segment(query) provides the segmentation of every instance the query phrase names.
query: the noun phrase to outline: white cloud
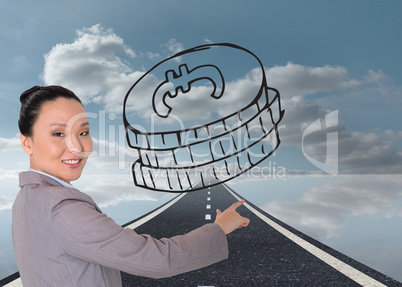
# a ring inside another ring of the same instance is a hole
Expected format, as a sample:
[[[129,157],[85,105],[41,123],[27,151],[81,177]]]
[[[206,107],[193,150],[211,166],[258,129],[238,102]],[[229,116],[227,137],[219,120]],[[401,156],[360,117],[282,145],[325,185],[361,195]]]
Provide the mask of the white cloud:
[[[305,95],[309,95],[321,92],[326,92],[346,88],[354,88],[359,86],[362,84],[357,80],[349,78],[346,68],[338,66],[308,67],[288,62],[286,66],[277,66],[266,69],[267,81],[269,86],[273,87],[279,90],[283,96],[287,98],[295,96]]]
[[[45,63],[43,78],[46,84],[61,84],[73,90],[86,102],[93,101],[103,103],[109,111],[121,112],[121,103],[126,93],[133,83],[143,75],[143,71],[134,71],[117,53],[121,53],[132,58],[145,55],[152,58],[158,58],[160,54],[135,52],[124,44],[123,40],[110,29],[106,29],[99,24],[77,31],[77,37],[73,43],[63,44],[57,44],[50,52],[45,55]],[[287,98],[296,95],[303,95],[359,86],[361,82],[349,78],[345,68],[337,66],[309,67],[289,63],[285,66],[276,66],[266,70],[269,85],[279,89]],[[236,103],[240,101],[252,82],[260,83],[259,77],[254,77],[251,72],[246,78],[230,84],[236,86],[239,92],[230,98],[230,103]],[[172,39],[162,46],[166,53],[172,55],[184,50],[184,45]],[[381,78],[381,72],[371,72],[367,78]],[[143,109],[141,102],[137,106],[129,108],[139,111]],[[222,101],[220,107],[224,109],[228,107],[228,101]],[[148,83],[146,87],[153,87],[152,83]],[[190,104],[196,104],[193,99]],[[184,104],[186,110],[191,110]]]
[[[184,45],[176,41],[176,39],[170,39],[168,42],[162,45],[162,48],[166,49],[169,55],[173,55],[180,52],[184,50]],[[176,61],[180,61],[180,58],[177,58]]]
[[[14,179],[18,178],[18,174],[23,170],[15,169],[11,170],[7,170],[0,168],[0,179],[9,178],[14,178]]]
[[[260,90],[261,78],[261,72],[257,72],[253,70],[245,74],[243,78],[237,79],[226,83],[225,90],[225,94],[218,100],[210,96],[214,90],[212,84],[202,82],[202,85],[192,85],[190,90],[184,94],[179,90],[174,98],[165,97],[163,102],[159,101],[156,109],[161,108],[164,112],[164,104],[168,104],[171,109],[171,116],[168,118],[157,118],[152,116],[153,111],[149,95],[152,95],[161,82],[152,75],[149,74],[136,84],[135,88],[128,98],[126,103],[128,111],[136,111],[135,117],[140,117],[148,121],[151,117],[156,124],[166,128],[168,124],[183,127],[187,127],[194,126],[215,121],[219,118],[225,116],[235,113],[245,107],[252,102]]]
[[[402,216],[402,210],[396,206],[394,206],[394,202],[402,199],[402,193],[401,189],[402,181],[400,177],[396,175],[392,176],[380,176],[366,175],[364,176],[353,176],[353,178],[343,176],[341,180],[312,188],[302,196],[300,200],[296,202],[285,202],[276,201],[266,204],[263,209],[274,216],[296,228],[316,238],[330,238],[339,236],[342,228],[350,216],[372,216],[388,218],[392,216]]]
[[[23,171],[22,170],[16,169],[12,169],[8,170],[6,169],[0,168],[0,184],[2,188],[1,192],[0,201],[0,210],[11,209],[13,203],[15,199],[15,197],[19,189],[18,186],[18,174]]]
[[[386,77],[382,70],[377,71],[377,72],[370,69],[368,72],[368,75],[364,77],[365,82],[370,84],[371,83],[377,83],[384,80]]]
[[[203,42],[207,44],[210,44],[215,43],[213,41],[208,38],[204,38]]]
[[[339,146],[339,158],[340,164],[346,168],[346,173],[402,173],[402,151],[386,140],[373,132],[368,133],[354,132],[348,132],[344,130],[340,133]]]
[[[106,110],[118,113],[122,113],[122,102],[125,95],[134,82],[145,73],[141,71],[135,71],[118,55],[121,53],[129,58],[137,59],[148,53],[135,52],[124,44],[124,40],[109,29],[105,29],[99,24],[77,31],[77,37],[73,43],[56,45],[46,56],[43,77],[47,84],[60,84],[72,89],[86,102],[98,102],[105,105]],[[301,147],[303,131],[312,123],[318,119],[323,119],[330,110],[324,108],[315,101],[308,101],[305,96],[318,93],[346,91],[341,97],[343,102],[356,95],[355,91],[362,90],[369,91],[368,86],[383,85],[387,77],[381,70],[377,71],[369,70],[362,80],[351,79],[345,67],[337,66],[308,67],[289,62],[284,66],[276,66],[266,70],[268,85],[280,90],[282,97],[282,107],[287,111],[281,125],[280,134],[282,145],[292,145]],[[374,132],[366,133],[350,132],[342,122],[338,125],[339,141],[339,164],[345,171],[394,173],[402,171],[402,156],[401,151]],[[186,95],[174,109],[178,112],[181,120],[194,120],[205,119],[212,114],[222,116],[247,104],[245,94],[260,81],[257,73],[251,71],[244,78],[228,83],[226,88],[232,91],[230,98],[226,97],[218,103],[209,101],[207,108],[199,93],[211,92],[211,87],[203,86],[194,87],[191,97]],[[305,145],[310,155],[322,160],[326,149],[326,135],[324,131],[309,137],[309,145]],[[134,100],[129,99],[126,111],[134,111],[142,118],[150,112],[148,97],[137,96]],[[159,81],[151,75],[138,89],[137,94],[152,94]],[[172,39],[162,46],[170,55],[183,50],[183,45]],[[0,138],[0,145],[9,148],[15,144]],[[396,139],[400,137],[398,133],[386,131],[388,138]],[[107,164],[107,159],[96,159],[98,164]],[[159,54],[147,54],[153,57],[159,57]]]
[[[103,103],[108,111],[116,111],[121,112],[121,103],[128,89],[142,74],[141,72],[133,72],[131,68],[116,54],[119,52],[130,58],[136,57],[136,53],[124,44],[123,39],[118,36],[110,29],[104,29],[99,23],[89,28],[85,28],[77,31],[77,37],[73,43],[63,44],[57,44],[50,52],[45,55],[45,64],[42,78],[47,85],[54,84],[64,86],[72,90],[86,103],[93,101]]]
[[[288,145],[292,145],[301,146],[303,132],[310,124],[319,119],[325,116],[326,112],[315,102],[306,100],[300,96],[295,96],[288,99],[281,99],[282,107],[285,111],[285,115],[281,123],[280,136],[282,144]]]
[[[148,190],[136,187],[133,183],[133,180],[127,176],[118,176],[114,175],[112,179],[104,178],[98,179],[93,183],[85,187],[82,191],[89,194],[100,207],[103,208],[111,205],[114,206],[123,201],[144,200],[152,201],[156,201],[160,199],[165,194],[160,192],[152,192]]]
[[[156,59],[160,58],[160,54],[149,52],[136,52],[124,44],[123,39],[114,33],[112,29],[106,29],[99,24],[89,27],[77,31],[77,37],[72,43],[58,44],[55,46],[44,56],[45,60],[44,70],[42,74],[42,78],[47,85],[53,84],[65,86],[75,92],[85,104],[92,102],[103,104],[106,111],[121,113],[123,100],[128,90],[144,73],[144,71],[134,71],[124,58],[131,59],[136,59],[146,57],[150,59]],[[173,54],[183,50],[183,45],[172,38],[170,41],[162,46],[167,54]],[[141,101],[137,101],[135,106],[128,107],[128,110],[141,110]],[[155,85],[150,85],[146,87],[154,87]]]
[[[0,210],[2,210],[11,209],[14,201],[14,198],[9,197],[5,197],[1,196],[0,199]]]
[[[402,140],[402,131],[395,131],[389,130],[385,130],[385,132],[384,132],[386,137],[390,138],[391,140],[398,141]]]
[[[93,142],[94,148],[92,153],[89,158],[88,163],[91,166],[95,166],[95,168],[105,170],[105,169],[116,170],[126,170],[131,167],[129,165],[138,158],[138,154],[137,150],[130,149],[125,146],[125,134],[119,135],[119,136],[124,142],[122,143],[106,140],[100,140],[93,137]]]
[[[301,147],[303,140],[305,152],[310,156],[324,163],[326,160],[335,161],[331,156],[337,156],[340,172],[347,173],[402,173],[402,151],[391,142],[401,138],[400,132],[396,132],[389,130],[382,132],[359,132],[349,131],[344,123],[340,119],[336,127],[328,128],[323,127],[322,129],[303,138],[303,133],[309,125],[319,119],[325,124],[325,116],[331,110],[325,110],[315,102],[307,100],[304,97],[298,96],[282,99],[282,106],[285,110],[285,116],[281,123],[280,133],[281,145]],[[338,155],[333,155],[329,154],[329,159],[326,158],[326,150],[328,146],[327,138],[327,134],[336,132],[338,137],[337,141],[338,149]]]
[[[6,138],[0,137],[0,151],[15,151],[17,150],[21,151],[22,150],[21,145],[21,141],[19,135],[15,136],[17,137],[11,138]]]
[[[376,173],[389,174],[402,173],[402,151],[380,133],[368,132],[349,132],[344,124],[339,123],[337,127],[326,129],[325,128],[301,139],[300,134],[303,129],[301,126],[299,130],[293,125],[289,125],[290,130],[284,129],[281,135],[283,135],[285,140],[290,138],[296,140],[292,143],[298,146],[297,140],[304,141],[304,151],[313,158],[322,162],[335,161],[333,157],[337,157],[337,161],[340,169],[340,173],[352,173],[356,174],[363,173]],[[327,134],[332,133],[337,133],[337,138],[333,144],[337,146],[337,154],[327,154],[327,149],[330,143],[327,139]],[[316,118],[322,118],[318,114]],[[291,132],[291,137],[287,135]]]

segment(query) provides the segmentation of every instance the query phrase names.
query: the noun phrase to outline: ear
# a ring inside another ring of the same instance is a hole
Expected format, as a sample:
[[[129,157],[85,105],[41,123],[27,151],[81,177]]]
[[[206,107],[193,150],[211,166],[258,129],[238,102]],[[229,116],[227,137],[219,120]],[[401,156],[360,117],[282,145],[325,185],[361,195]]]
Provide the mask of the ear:
[[[21,134],[20,135],[22,147],[27,154],[30,155],[32,154],[32,150],[31,145],[32,141],[31,137],[27,137]]]

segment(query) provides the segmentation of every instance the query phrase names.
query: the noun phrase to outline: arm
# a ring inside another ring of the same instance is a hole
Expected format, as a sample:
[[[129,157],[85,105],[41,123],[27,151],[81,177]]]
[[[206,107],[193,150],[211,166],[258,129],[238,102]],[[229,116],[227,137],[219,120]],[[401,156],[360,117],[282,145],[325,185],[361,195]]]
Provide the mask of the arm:
[[[197,269],[215,263],[228,257],[227,238],[218,224],[207,224],[186,234],[158,240],[148,235],[140,235],[130,229],[123,228],[104,214],[99,212],[94,206],[85,201],[73,200],[62,200],[52,211],[52,224],[62,251],[74,257],[90,262],[96,263],[107,267],[136,275],[157,278],[167,277]]]

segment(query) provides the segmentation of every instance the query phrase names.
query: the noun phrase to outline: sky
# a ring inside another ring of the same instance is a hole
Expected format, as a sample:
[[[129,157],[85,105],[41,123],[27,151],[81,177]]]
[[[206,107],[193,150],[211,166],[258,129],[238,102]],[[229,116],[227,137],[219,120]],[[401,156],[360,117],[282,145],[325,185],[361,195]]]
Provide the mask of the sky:
[[[103,210],[117,222],[123,224],[153,209],[174,196],[168,193],[154,192],[134,186],[129,167],[137,154],[126,147],[122,117],[123,100],[128,90],[139,78],[156,64],[180,51],[204,44],[219,43],[232,43],[252,51],[263,63],[268,85],[279,90],[285,114],[279,128],[281,143],[276,153],[260,166],[267,167],[265,174],[247,174],[228,182],[231,187],[251,202],[290,225],[347,255],[400,281],[402,277],[397,267],[402,263],[401,232],[402,216],[402,131],[401,127],[402,81],[400,53],[402,49],[401,1],[196,1],[93,1],[17,0],[0,2],[0,185],[0,222],[2,232],[0,238],[0,279],[15,272],[16,266],[11,243],[11,207],[18,190],[18,173],[29,168],[28,157],[21,149],[18,128],[19,94],[35,85],[62,85],[74,91],[83,101],[88,113],[94,145],[94,151],[80,180],[73,184],[93,197]],[[240,64],[233,61],[234,70]]]

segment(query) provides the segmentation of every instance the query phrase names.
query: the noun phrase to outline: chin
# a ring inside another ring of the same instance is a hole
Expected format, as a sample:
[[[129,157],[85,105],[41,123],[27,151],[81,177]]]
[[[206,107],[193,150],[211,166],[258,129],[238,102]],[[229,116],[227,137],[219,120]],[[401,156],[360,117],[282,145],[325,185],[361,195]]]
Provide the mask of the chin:
[[[70,181],[73,181],[78,180],[81,176],[81,172],[79,175],[72,177],[71,177]]]
[[[81,177],[81,173],[80,171],[78,175],[78,173],[73,174],[69,174],[68,176],[65,175],[63,180],[66,182],[71,182],[77,180]]]

